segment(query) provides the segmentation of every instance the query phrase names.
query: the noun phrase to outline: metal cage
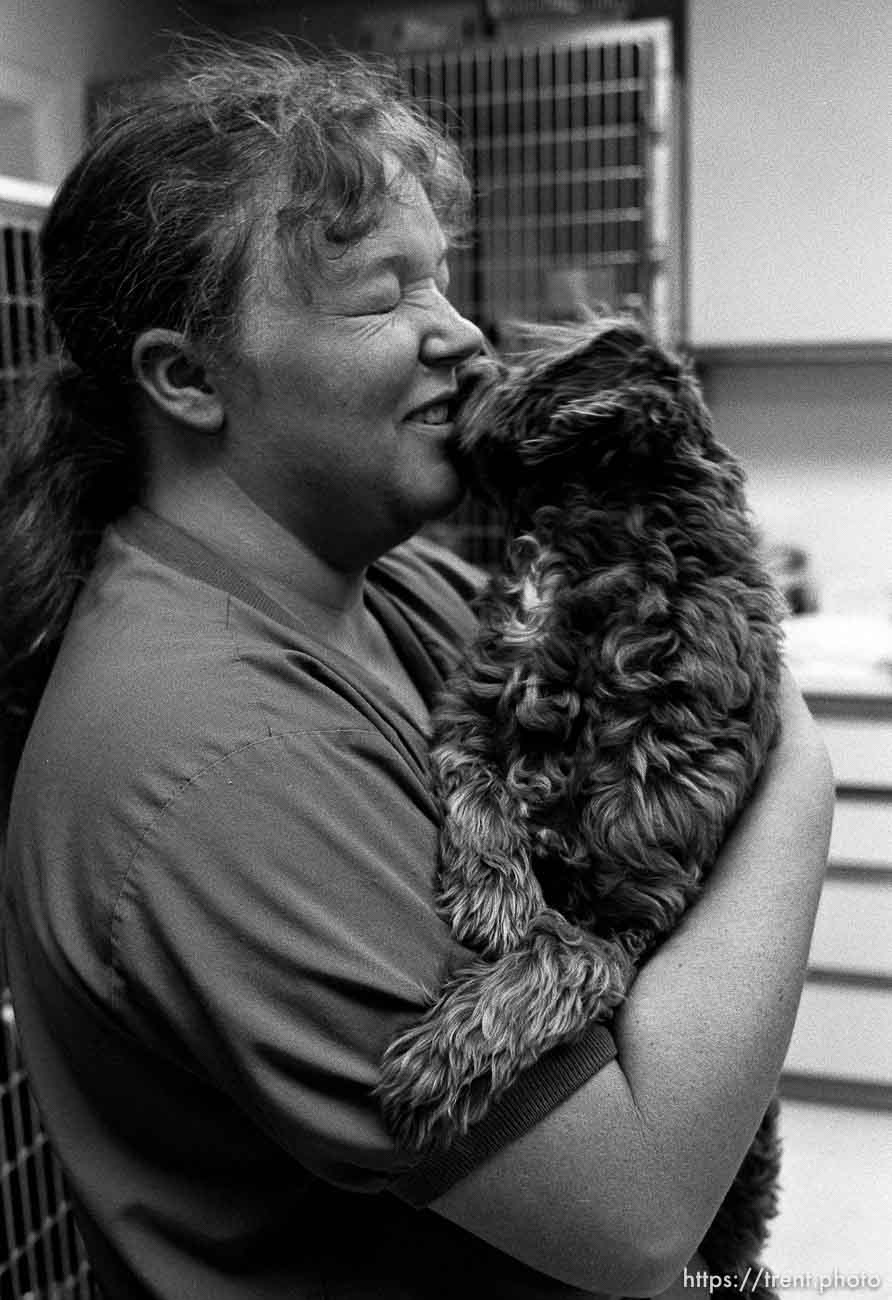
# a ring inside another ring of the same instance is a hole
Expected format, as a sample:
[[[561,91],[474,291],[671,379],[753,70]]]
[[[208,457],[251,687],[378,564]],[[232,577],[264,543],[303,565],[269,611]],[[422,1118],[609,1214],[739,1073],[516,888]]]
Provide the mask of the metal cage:
[[[53,192],[49,186],[0,176],[0,319],[0,406],[14,396],[21,382],[32,368],[55,349],[52,331],[44,312],[40,274],[38,240],[40,225]]]
[[[7,990],[0,991],[0,1207],[0,1300],[100,1300],[76,1226],[62,1172],[52,1150],[29,1086],[19,1047],[12,1004]],[[54,350],[54,340],[43,309],[38,249],[39,227],[53,191],[49,187],[0,176],[0,409],[12,398],[31,369]]]
[[[2,1207],[2,1252],[0,1256],[0,1300],[100,1300],[73,1217],[71,1204],[60,1167],[53,1153],[30,1089],[19,1048],[12,1005],[7,991],[0,998],[0,1018],[2,1022],[2,1048],[0,1052],[0,1121],[3,1130],[0,1145],[0,1203]]]

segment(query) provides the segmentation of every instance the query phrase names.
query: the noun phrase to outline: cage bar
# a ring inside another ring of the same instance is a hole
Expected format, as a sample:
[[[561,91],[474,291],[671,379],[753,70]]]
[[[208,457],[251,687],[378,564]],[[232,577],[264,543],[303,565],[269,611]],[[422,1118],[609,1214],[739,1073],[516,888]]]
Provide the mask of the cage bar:
[[[0,1210],[0,1300],[101,1300],[74,1221],[70,1198],[30,1090],[19,1046],[12,1003],[8,990],[0,994]]]

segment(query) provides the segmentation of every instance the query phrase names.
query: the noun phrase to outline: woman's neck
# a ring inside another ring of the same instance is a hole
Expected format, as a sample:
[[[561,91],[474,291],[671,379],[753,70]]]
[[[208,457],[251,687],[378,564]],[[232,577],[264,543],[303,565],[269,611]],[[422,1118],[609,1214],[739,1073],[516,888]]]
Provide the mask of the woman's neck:
[[[314,640],[344,655],[385,684],[410,715],[425,726],[427,709],[384,631],[365,602],[365,567],[349,573],[330,563],[303,540],[270,516],[218,464],[192,462],[176,465],[176,472],[153,472],[141,501],[145,508],[178,527],[232,564],[296,617]]]
[[[208,465],[169,475],[153,474],[143,498],[144,507],[180,528],[241,569],[249,571],[255,580],[289,608],[299,605],[301,614],[312,613],[317,634],[325,631],[338,637],[353,635],[364,625],[363,595],[366,569],[346,573],[327,562],[300,538],[286,529],[251,499],[228,474],[216,466]]]

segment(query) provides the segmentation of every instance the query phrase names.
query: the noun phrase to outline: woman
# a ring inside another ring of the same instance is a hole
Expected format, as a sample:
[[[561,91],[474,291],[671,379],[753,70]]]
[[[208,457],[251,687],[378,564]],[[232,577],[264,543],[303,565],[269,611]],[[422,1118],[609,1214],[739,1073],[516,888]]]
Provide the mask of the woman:
[[[427,710],[470,624],[475,575],[455,559],[410,537],[462,495],[448,447],[457,366],[482,345],[478,330],[448,303],[447,253],[468,196],[456,154],[382,79],[356,65],[245,51],[202,58],[112,116],[60,191],[47,222],[42,247],[47,304],[64,346],[61,362],[6,454],[2,544],[7,768],[18,767],[8,823],[8,968],[30,1076],[71,1183],[96,1273],[108,1297],[231,1300],[376,1296],[657,1294],[680,1278],[733,1175],[776,1081],[795,1015],[826,852],[832,794],[825,754],[797,692],[786,686],[783,738],[700,903],[645,969],[615,1024],[540,1062],[460,1149],[414,1164],[387,1139],[373,1095],[381,1051],[462,955],[432,909],[437,814],[424,781]]]

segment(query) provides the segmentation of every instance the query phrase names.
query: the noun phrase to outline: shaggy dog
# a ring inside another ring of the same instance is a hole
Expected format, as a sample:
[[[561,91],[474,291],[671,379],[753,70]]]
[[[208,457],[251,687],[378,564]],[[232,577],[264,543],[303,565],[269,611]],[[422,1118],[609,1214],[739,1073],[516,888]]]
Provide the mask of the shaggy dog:
[[[493,578],[479,606],[479,633],[446,688],[434,720],[432,771],[443,814],[436,898],[456,937],[480,957],[450,978],[430,1011],[389,1045],[379,1088],[388,1125],[402,1146],[416,1151],[447,1143],[475,1122],[523,1069],[555,1045],[571,1041],[594,1019],[607,1020],[624,997],[638,967],[691,905],[755,782],[777,730],[781,602],[759,558],[738,464],[715,439],[693,375],[631,319],[540,331],[540,346],[515,365],[487,358],[470,363],[456,446],[474,488],[502,505],[509,521],[505,571]],[[778,1160],[774,1103],[700,1251],[714,1273],[744,1274],[756,1261],[774,1205]]]

